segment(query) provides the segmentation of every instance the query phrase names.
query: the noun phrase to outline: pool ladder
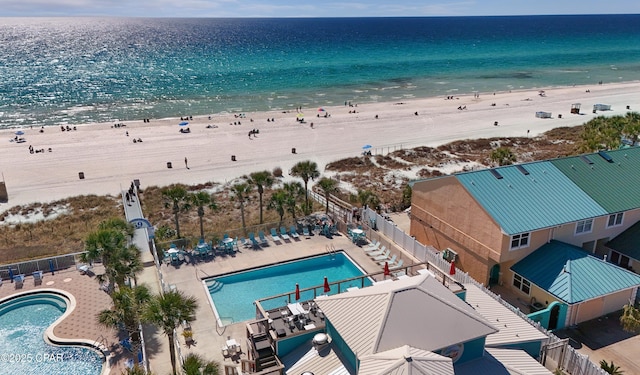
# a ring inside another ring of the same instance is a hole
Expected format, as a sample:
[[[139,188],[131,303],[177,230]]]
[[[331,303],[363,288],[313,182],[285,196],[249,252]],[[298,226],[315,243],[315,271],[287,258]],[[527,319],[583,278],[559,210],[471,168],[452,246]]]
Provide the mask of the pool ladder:
[[[326,245],[326,249],[327,253],[331,255],[335,255],[336,254],[336,250],[333,244],[328,244],[330,245]]]
[[[94,342],[93,346],[99,349],[105,356],[109,356],[109,351],[106,338],[102,335],[100,335]]]

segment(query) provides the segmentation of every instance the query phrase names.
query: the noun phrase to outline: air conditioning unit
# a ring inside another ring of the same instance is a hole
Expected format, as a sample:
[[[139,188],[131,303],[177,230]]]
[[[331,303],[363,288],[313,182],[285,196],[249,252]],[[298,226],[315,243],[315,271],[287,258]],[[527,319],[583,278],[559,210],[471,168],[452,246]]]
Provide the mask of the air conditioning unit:
[[[444,259],[450,262],[455,261],[457,260],[458,254],[458,253],[453,250],[449,248],[447,248],[442,251],[443,256],[443,260]]]

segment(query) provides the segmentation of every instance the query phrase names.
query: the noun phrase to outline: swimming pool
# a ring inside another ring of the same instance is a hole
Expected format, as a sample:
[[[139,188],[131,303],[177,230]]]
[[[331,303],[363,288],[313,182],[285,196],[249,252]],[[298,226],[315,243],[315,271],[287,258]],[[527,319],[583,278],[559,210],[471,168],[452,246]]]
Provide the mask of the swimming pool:
[[[66,346],[62,347],[50,345],[43,340],[44,331],[61,316],[67,309],[66,300],[61,296],[51,293],[36,293],[15,298],[0,304],[0,359],[1,373],[8,374],[28,374],[35,373],[40,374],[99,375],[102,370],[103,360],[96,352],[87,348]]]
[[[297,282],[301,289],[318,286],[317,294],[324,294],[322,287],[325,275],[331,283],[367,274],[345,255],[342,251],[335,254],[311,257],[280,264],[240,272],[204,280],[212,300],[217,317],[224,325],[254,319],[256,315],[254,301],[264,298],[294,291]],[[268,310],[285,305],[285,297],[280,300],[270,300],[262,303],[263,307]],[[356,280],[340,285],[342,292],[346,287],[357,286],[363,286],[361,281]],[[308,300],[314,297],[313,290],[301,293],[301,300]],[[337,287],[332,286],[332,290],[329,294],[337,294]],[[371,280],[365,279],[365,286],[371,285]]]

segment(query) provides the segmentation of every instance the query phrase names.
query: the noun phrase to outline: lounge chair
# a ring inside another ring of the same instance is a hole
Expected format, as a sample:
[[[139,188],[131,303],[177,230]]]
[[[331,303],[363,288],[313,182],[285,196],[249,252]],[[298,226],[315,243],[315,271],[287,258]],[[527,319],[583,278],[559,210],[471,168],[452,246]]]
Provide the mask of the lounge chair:
[[[394,265],[389,267],[389,269],[390,271],[395,270],[397,270],[403,267],[403,259],[401,259]]]
[[[249,241],[250,241],[253,248],[256,249],[260,247],[259,243],[258,242],[255,237],[254,233],[252,232],[250,232],[249,235]]]
[[[290,241],[291,239],[287,232],[286,228],[283,226],[281,226],[280,229],[280,235],[282,238],[283,239],[287,241]]]
[[[41,285],[43,280],[43,272],[41,271],[37,271],[33,272],[34,281],[34,285]]]
[[[247,248],[251,247],[251,242],[246,239],[247,238],[241,237],[240,240],[241,245],[246,248]]]
[[[375,257],[383,254],[387,250],[386,246],[382,246],[379,250],[376,251],[372,251],[367,254],[371,257]]]
[[[391,254],[389,249],[388,249],[381,255],[377,256],[373,258],[373,260],[379,262],[379,261],[383,261],[388,259],[390,255]]]
[[[307,226],[303,226],[303,235],[308,238],[310,237],[310,232],[308,227]]]
[[[269,244],[267,238],[265,236],[264,232],[260,231],[259,230],[260,246],[268,246]]]
[[[379,242],[375,244],[375,246],[364,247],[363,250],[368,253],[372,253],[379,250],[380,244],[381,246],[380,242]]]
[[[391,259],[386,259],[378,262],[379,265],[383,267],[386,262],[390,267],[394,265],[395,265],[397,257],[398,256],[394,254]]]
[[[276,229],[275,228],[271,228],[270,231],[272,239],[275,242],[280,242],[281,240],[277,233]]]
[[[295,226],[292,225],[290,228],[290,234],[294,239],[298,239],[299,237],[299,235],[296,230]]]
[[[380,241],[374,239],[366,246],[362,248],[365,250],[372,250],[370,249],[378,248],[380,245]]]

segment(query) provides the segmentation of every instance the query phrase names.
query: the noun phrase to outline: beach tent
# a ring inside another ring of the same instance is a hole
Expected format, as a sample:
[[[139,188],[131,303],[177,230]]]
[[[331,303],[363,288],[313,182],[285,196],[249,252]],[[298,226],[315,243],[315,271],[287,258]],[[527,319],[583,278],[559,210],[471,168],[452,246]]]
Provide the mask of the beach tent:
[[[550,118],[552,117],[552,113],[550,112],[539,111],[535,113],[536,118]]]

